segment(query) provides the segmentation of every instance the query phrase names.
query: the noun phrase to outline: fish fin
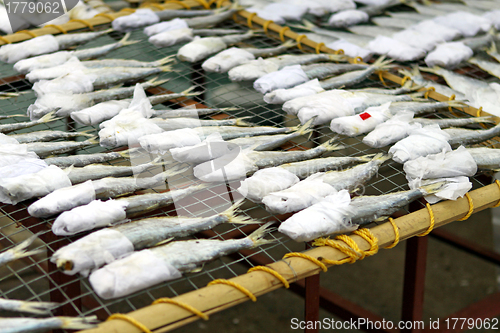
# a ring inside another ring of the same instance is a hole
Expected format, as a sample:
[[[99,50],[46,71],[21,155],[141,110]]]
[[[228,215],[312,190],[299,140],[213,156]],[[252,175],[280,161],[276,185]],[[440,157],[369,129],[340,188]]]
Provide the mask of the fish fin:
[[[61,328],[64,329],[68,329],[79,330],[86,329],[95,328],[97,323],[99,322],[97,318],[97,316],[88,316],[83,318],[75,317],[56,317],[61,320],[62,324]]]
[[[346,148],[344,147],[346,146],[335,143],[338,138],[338,136],[336,136],[322,144],[321,146],[325,147],[328,151],[333,151],[342,149]]]
[[[311,135],[315,125],[314,124],[314,120],[315,120],[317,116],[315,116],[310,119],[304,124],[297,128],[296,133],[297,131],[299,135],[304,135],[309,133]]]
[[[94,135],[89,133],[96,131],[93,129],[89,129],[91,130],[82,131],[77,133],[81,136],[94,137],[96,136]]]
[[[99,138],[98,136],[94,136],[86,141],[90,142],[88,143],[92,145],[96,144],[99,144]]]
[[[260,227],[248,236],[246,237],[252,241],[254,245],[252,246],[255,247],[275,242],[277,240],[271,240],[263,239],[263,238],[266,234],[270,232],[270,228],[273,223],[274,225],[274,222],[268,222]]]
[[[291,24],[288,26],[310,31],[314,31],[315,28],[317,28],[319,27],[310,21],[305,19],[302,20],[302,25],[295,25]]]
[[[37,122],[40,123],[46,123],[61,119],[63,118],[57,117],[56,117],[56,111],[53,111],[49,113],[40,118]]]
[[[110,28],[106,30],[99,32],[103,35],[108,34],[114,31],[114,29]]]
[[[202,271],[204,267],[204,264],[201,265],[201,266],[189,271],[191,273],[198,273]]]
[[[23,302],[19,308],[18,309],[19,311],[33,314],[44,315],[50,315],[52,310],[58,307],[60,303],[50,302]]]
[[[372,221],[374,222],[382,222],[386,220],[388,220],[386,219],[390,216],[381,216],[376,219]]]
[[[251,127],[256,125],[245,120],[253,118],[252,116],[247,116],[245,117],[237,118],[236,121],[236,126],[247,127]]]
[[[420,188],[424,193],[426,195],[435,193],[441,190],[444,185],[448,184],[448,182],[446,181],[441,181],[443,182],[439,182],[426,185],[422,185]]]
[[[158,77],[155,77],[144,83],[147,85],[153,87],[158,86],[165,83],[169,81],[169,79],[158,80]]]
[[[155,244],[153,247],[155,247],[159,246],[164,245],[172,241],[175,237],[171,237],[171,238],[166,239]]]
[[[175,55],[171,55],[150,63],[155,67],[156,67],[164,65],[171,62],[175,62],[175,58],[174,60]]]
[[[483,116],[481,117],[473,117],[474,121],[478,123],[495,123],[494,118],[494,116]]]

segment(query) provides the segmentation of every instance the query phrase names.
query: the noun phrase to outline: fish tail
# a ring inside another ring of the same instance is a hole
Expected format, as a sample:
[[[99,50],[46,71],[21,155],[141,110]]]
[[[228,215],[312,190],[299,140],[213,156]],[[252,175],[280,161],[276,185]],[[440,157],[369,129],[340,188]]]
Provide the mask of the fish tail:
[[[452,100],[448,101],[445,101],[445,103],[447,103],[449,107],[460,108],[467,106],[465,103],[465,102],[458,100]]]
[[[130,158],[130,150],[124,150],[126,151],[117,152],[119,153],[121,157],[126,158]]]
[[[426,185],[422,185],[420,188],[424,193],[425,195],[430,194],[436,193],[442,189],[444,185],[448,184],[448,182],[444,181],[440,182],[439,182]]]
[[[289,48],[293,47],[297,45],[297,42],[291,39],[289,40],[288,40],[281,45],[282,47]]]
[[[256,125],[251,123],[245,120],[250,119],[253,117],[251,116],[247,116],[245,117],[237,118],[236,121],[236,126],[247,127],[251,127]]]
[[[377,59],[371,66],[377,70],[385,70],[393,67],[395,66],[390,64],[394,61],[390,59],[386,60],[385,56],[383,55]]]
[[[226,107],[224,108],[220,108],[220,112],[233,111],[241,110],[241,108],[237,107]]]
[[[162,72],[171,72],[172,70],[172,66],[169,65],[165,66],[161,66],[157,68],[161,69]]]
[[[364,162],[368,162],[372,161],[377,154],[369,154],[365,155],[358,157],[359,161]]]
[[[125,35],[118,43],[121,46],[126,46],[135,44],[141,41],[139,40],[129,41],[128,39],[130,38],[131,34],[130,32],[126,34]]]
[[[62,118],[56,117],[56,113],[57,112],[53,111],[49,113],[48,113],[38,120],[38,123],[46,123],[51,122],[57,120]]]
[[[429,67],[416,67],[421,71],[422,71],[438,75],[440,75],[439,73],[441,69],[439,66],[435,66],[431,68]]]
[[[474,117],[472,118],[475,122],[480,123],[495,123],[494,118],[493,116],[484,116],[480,117]]]
[[[182,94],[186,96],[196,96],[201,94],[204,93],[200,91],[198,92],[190,92],[192,91],[197,87],[193,86],[181,92],[180,94]]]
[[[70,329],[77,330],[94,328],[98,322],[97,316],[88,316],[86,317],[81,318],[75,317],[56,317],[58,318],[62,321],[62,325],[61,328],[66,329]]]
[[[310,133],[311,135],[314,128],[314,121],[316,118],[316,116],[307,121],[306,123],[297,128],[296,132],[300,135],[304,135]]]
[[[155,77],[144,83],[148,86],[154,87],[157,86],[161,85],[169,81],[169,79],[158,80],[158,77]]]
[[[99,137],[98,136],[94,136],[86,141],[90,142],[88,143],[93,145],[95,144],[97,144],[101,141],[99,141]]]
[[[152,62],[151,61],[151,65],[153,65],[155,67],[161,66],[171,62],[172,62],[176,61],[174,59],[175,55],[170,55],[156,61]]]
[[[79,132],[79,134],[80,136],[95,137],[95,135],[89,133],[94,132],[94,129],[91,129],[89,130]]]
[[[372,161],[377,161],[381,164],[382,164],[386,161],[391,159],[392,158],[391,154],[383,153],[379,153],[374,156],[373,155]]]
[[[338,138],[338,136],[335,136],[335,137],[329,140],[321,145],[322,146],[328,151],[333,151],[342,149],[346,148],[344,147],[346,146],[335,143]]]
[[[244,200],[243,198],[234,203],[234,204],[222,213],[220,214],[227,218],[227,223],[240,224],[250,224],[263,223],[260,221],[258,221],[251,218],[247,216],[239,215],[236,214],[239,212],[239,207],[243,204]]]
[[[315,27],[316,28],[318,27],[310,21],[303,19],[302,21],[302,25],[298,24],[289,24],[290,27],[294,27],[300,29],[311,31],[314,31]]]
[[[229,10],[234,10],[238,11],[243,10],[246,8],[243,6],[241,6],[238,0],[234,1],[232,5],[229,8]]]
[[[275,242],[277,240],[269,240],[262,238],[270,231],[270,227],[273,223],[274,222],[269,222],[260,227],[248,236],[246,237],[251,240],[252,240],[253,244],[253,247],[255,247]]]
[[[497,50],[497,49],[496,45],[494,41],[492,41],[491,44],[492,45],[488,48],[486,48],[486,52],[489,54],[494,53],[498,53]]]
[[[14,254],[14,258],[18,259],[38,254],[44,252],[44,249],[39,249],[30,251],[26,251],[29,246],[36,240],[41,233],[41,232],[38,233],[31,236],[27,239],[22,242],[11,249]]]
[[[27,312],[32,314],[45,315],[50,315],[51,311],[55,308],[59,306],[59,303],[51,302],[23,302],[20,307],[19,310],[23,312]]]

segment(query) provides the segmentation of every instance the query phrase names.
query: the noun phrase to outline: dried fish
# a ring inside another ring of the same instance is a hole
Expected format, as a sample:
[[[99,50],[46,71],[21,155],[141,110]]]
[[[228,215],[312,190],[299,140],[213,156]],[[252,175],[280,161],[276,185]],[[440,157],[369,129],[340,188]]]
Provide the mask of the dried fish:
[[[14,247],[0,253],[0,266],[4,265],[15,260],[44,252],[44,249],[39,249],[27,251],[27,249],[37,238],[39,234],[35,234],[30,237]]]

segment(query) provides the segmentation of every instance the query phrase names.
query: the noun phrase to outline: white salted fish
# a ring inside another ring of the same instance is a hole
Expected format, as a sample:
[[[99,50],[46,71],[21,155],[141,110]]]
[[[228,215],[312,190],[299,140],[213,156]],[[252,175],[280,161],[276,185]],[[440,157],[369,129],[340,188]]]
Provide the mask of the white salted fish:
[[[473,158],[477,165],[479,169],[490,169],[495,170],[500,168],[500,149],[490,148],[480,147],[482,148],[466,148]]]
[[[335,133],[352,137],[372,131],[375,127],[389,119],[393,115],[388,111],[391,103],[390,101],[379,106],[371,107],[367,108],[364,112],[357,115],[336,118],[331,121],[330,128]]]
[[[298,28],[310,31],[322,36],[337,39],[343,39],[358,46],[363,47],[367,45],[373,38],[370,36],[366,36],[361,34],[357,34],[336,30],[323,29],[315,25],[311,22],[306,20],[302,20],[303,25],[290,25]]]
[[[219,133],[224,140],[239,138],[248,136],[250,137],[264,135],[290,133],[296,131],[298,127],[286,127],[280,128],[268,126],[255,126],[249,127],[227,126],[210,126],[206,127],[202,127],[182,129],[155,134],[147,135],[140,137],[138,141],[143,149],[153,153],[164,153],[173,148],[192,146],[200,143],[211,134],[216,132]]]
[[[136,86],[131,87],[117,88],[102,90],[81,94],[73,94],[69,95],[65,94],[56,94],[58,93],[44,95],[40,97],[32,104],[28,108],[28,114],[32,120],[38,119],[51,112],[56,110],[56,114],[60,116],[68,116],[73,112],[82,110],[101,102],[117,99],[123,99],[129,97],[135,93]],[[158,80],[155,78],[139,85],[145,89],[148,89],[155,86],[163,84],[166,80]]]
[[[188,108],[170,109],[157,109],[153,110],[152,118],[161,118],[165,119],[170,118],[177,118],[181,117],[190,118],[200,118],[200,116],[204,116],[223,112],[239,110],[241,109],[233,107],[221,108],[196,108],[186,107]]]
[[[49,302],[44,302],[26,301],[0,298],[0,310],[3,310],[28,313],[38,315],[50,315],[52,310],[59,306],[59,303]]]
[[[421,124],[422,126],[426,126],[436,124],[442,128],[467,126],[468,125],[480,123],[488,123],[495,124],[494,117],[490,116],[485,116],[481,117],[476,117],[454,118],[444,118],[440,119],[424,118],[414,118],[411,122]]]
[[[421,156],[425,156],[443,151],[451,151],[451,147],[448,142],[450,139],[450,135],[445,131],[440,129],[438,125],[431,125],[412,131],[409,136],[399,141],[389,149],[389,153],[393,155],[393,160],[399,163],[405,163],[406,161],[414,159]]]
[[[260,57],[273,56],[282,53],[287,50],[287,49],[296,45],[294,41],[290,40],[277,47],[267,48],[259,49],[261,48],[241,48],[233,47],[222,51],[214,56],[210,57],[202,64],[202,68],[207,72],[225,73],[235,67],[243,64]]]
[[[449,68],[454,68],[462,62],[468,59],[472,56],[474,52],[471,48],[467,46],[461,41],[451,42],[439,44],[436,48],[425,57],[425,63],[430,67],[437,66]]]
[[[111,29],[98,32],[90,32],[66,34],[62,34],[57,36],[47,35],[33,38],[23,42],[4,45],[0,47],[0,61],[11,63],[19,62],[19,60],[34,56],[50,53],[57,51],[66,49],[72,46],[85,43],[96,38],[106,34],[112,31]]]
[[[352,86],[363,81],[369,77],[369,76],[377,71],[381,71],[389,69],[393,67],[391,64],[392,60],[385,60],[384,55],[376,61],[365,69],[354,70],[340,75],[334,76],[328,79],[320,81],[321,87],[326,90],[337,89],[348,87]]]
[[[150,43],[159,48],[169,47],[178,44],[192,42],[194,38],[192,29],[188,28],[179,28],[181,29],[170,30],[153,35],[148,40]]]
[[[451,27],[442,25],[437,23],[432,20],[428,19],[421,22],[417,24],[410,26],[408,29],[414,30],[422,34],[427,36],[432,35],[436,38],[442,39],[445,41],[449,41],[454,40],[460,37],[461,35],[460,31]],[[402,12],[397,14],[402,14]]]
[[[329,26],[337,28],[343,28],[355,25],[362,23],[367,22],[370,17],[373,16],[379,15],[384,13],[386,9],[401,4],[401,0],[388,0],[383,3],[362,7],[358,9],[345,10],[338,13],[334,14],[329,18],[328,23]]]
[[[353,33],[362,35],[367,36],[375,37],[380,36],[384,36],[389,37],[401,31],[401,29],[392,28],[388,27],[384,27],[368,25],[360,25],[356,26],[352,26],[347,29]]]
[[[159,16],[152,10],[148,8],[142,8],[137,10],[129,15],[119,17],[112,21],[112,28],[116,31],[126,32],[131,31],[146,26],[158,23],[160,20]]]
[[[476,35],[480,32],[486,32],[490,30],[491,26],[491,21],[484,17],[461,11],[455,12],[434,18],[435,22],[442,25],[459,30],[461,34],[465,37],[472,37]]]
[[[259,151],[247,150],[232,152],[216,159],[200,164],[193,168],[193,173],[197,178],[206,182],[222,182],[242,178],[249,174],[252,174],[259,169],[314,158],[325,153],[344,148],[334,143],[335,138],[317,147],[304,151]]]
[[[195,62],[206,58],[225,49],[229,46],[237,43],[249,38],[253,37],[255,33],[251,31],[246,32],[248,33],[236,35],[229,35],[221,37],[214,37],[196,38],[191,42],[185,45],[179,49],[177,56],[181,61]]]
[[[47,114],[43,115],[44,116],[36,120],[31,121],[27,122],[23,122],[6,124],[0,124],[0,133],[10,133],[10,132],[26,128],[29,128],[37,125],[51,122],[60,119],[56,117],[55,116],[54,112],[48,112]]]
[[[22,74],[26,74],[34,70],[53,67],[64,64],[73,57],[75,57],[80,60],[83,60],[95,58],[105,55],[111,51],[122,47],[135,44],[140,41],[129,41],[130,34],[126,34],[119,42],[108,44],[103,46],[73,51],[61,51],[44,55],[33,57],[16,62],[14,69]]]
[[[252,248],[274,242],[263,238],[268,231],[269,224],[265,224],[245,238],[230,240],[197,240],[177,241],[161,246],[136,252],[125,258],[116,261],[92,273],[89,279],[94,290],[100,297],[107,299],[125,296],[137,291],[150,287],[159,283],[181,277],[183,272],[194,271],[205,263],[220,257],[240,250]],[[114,284],[117,279],[121,281],[120,285]],[[123,271],[134,272],[123,275]],[[155,267],[154,271],[150,267]]]
[[[35,96],[40,97],[46,94],[56,93],[61,94],[65,93],[68,94],[75,94],[86,93],[90,92],[94,90],[94,83],[95,81],[93,77],[86,75],[81,71],[78,70],[72,73],[64,75],[55,79],[49,80],[41,80],[35,83],[32,88],[35,92]]]
[[[426,55],[426,51],[420,48],[416,48],[393,38],[379,35],[369,43],[368,42],[367,48],[373,52],[382,55],[386,55],[391,58],[401,61],[412,61],[417,60],[422,58]]]
[[[111,225],[129,218],[141,215],[159,208],[167,206],[179,200],[206,188],[206,185],[196,185],[184,189],[172,190],[162,193],[151,193],[126,197],[114,200],[100,201],[102,200],[95,200],[86,205],[77,207],[63,213],[57,217],[52,226],[52,231],[57,235],[72,235],[81,232]]]
[[[89,272],[133,252],[152,247],[168,239],[183,237],[205,230],[211,229],[218,225],[226,223],[241,224],[253,224],[258,222],[242,215],[236,215],[242,202],[239,201],[223,212],[207,217],[187,217],[183,216],[146,218],[100,230],[90,234],[71,244],[60,249],[53,254],[51,261],[66,274],[71,275],[78,273],[87,276]]]
[[[390,119],[385,122],[378,125],[361,140],[367,145],[374,148],[380,148],[396,142],[406,137],[414,130],[423,126],[419,124],[412,124],[414,113],[410,111],[401,111],[396,114]]]
[[[269,73],[261,77],[254,82],[254,89],[264,94],[277,89],[284,89],[295,86],[315,78],[321,79],[348,72],[365,69],[369,67],[368,65],[360,64],[342,64],[316,63],[318,64],[304,65],[298,65],[288,66],[276,72]]]
[[[232,81],[253,81],[269,73],[277,71],[287,66],[307,64],[323,61],[339,61],[345,58],[341,55],[321,54],[315,54],[311,55],[285,55],[263,59],[260,58],[233,68],[228,72],[229,78]]]
[[[438,45],[446,42],[441,36],[437,35],[431,35],[425,34],[415,29],[410,28],[399,32],[392,35],[392,38],[401,42],[409,45],[417,49],[422,49],[428,52],[434,49]]]
[[[388,155],[378,154],[369,162],[341,171],[336,170],[314,174],[287,189],[277,192],[270,193],[261,200],[266,206],[266,210],[275,213],[282,214],[299,211],[308,207],[320,201],[327,196],[342,190],[347,190],[351,192],[362,186],[376,175],[381,165],[391,157]]]
[[[27,251],[28,247],[38,238],[38,234],[36,234],[31,236],[22,242],[7,250],[0,252],[0,266],[4,265],[15,260],[44,252],[44,249],[39,249]]]
[[[105,101],[79,111],[71,112],[70,117],[77,122],[84,125],[97,125],[118,115],[121,111],[130,107],[132,99],[124,99],[122,100],[113,100]],[[181,97],[195,96],[200,93],[191,93],[193,88],[189,88],[182,92],[178,93],[165,94],[159,95],[149,96],[148,99],[152,106]]]
[[[414,65],[411,70],[402,69],[398,70],[402,75],[407,76],[418,85],[427,88],[433,87],[437,93],[447,96],[455,95],[456,100],[465,100],[466,98],[464,94],[460,92],[449,87],[450,86],[440,84],[430,80],[425,79],[422,75],[420,71],[418,66]]]
[[[451,146],[465,145],[469,145],[482,142],[492,138],[496,136],[500,133],[500,124],[491,128],[482,130],[476,130],[457,128],[450,128],[442,130],[447,133],[450,137],[449,142]]]
[[[351,198],[348,190],[343,190],[328,196],[319,202],[295,214],[283,222],[279,227],[278,231],[284,234],[297,242],[310,241],[322,236],[330,235],[330,234],[347,232],[355,229],[349,217],[354,213],[350,207]]]
[[[188,163],[199,164],[222,156],[234,149],[246,149],[250,148],[256,151],[261,151],[272,150],[281,146],[292,139],[308,134],[313,130],[312,121],[300,127],[294,132],[287,134],[264,135],[258,136],[237,138],[226,141],[224,141],[220,133],[212,133],[204,140],[199,144],[192,146],[170,149],[170,153],[175,160]]]
[[[24,175],[38,172],[42,170],[48,166],[44,161],[38,158],[26,158],[16,163],[7,165],[0,168],[0,179],[11,178]]]
[[[409,25],[416,24],[420,21],[424,19],[423,18],[419,19],[415,19],[413,20],[408,18],[390,17],[383,16],[379,17],[373,17],[371,20],[374,24],[385,27],[389,27],[405,29],[408,28]]]
[[[166,119],[158,118],[151,118],[151,121],[164,131],[171,131],[179,129],[192,128],[200,127],[201,126],[205,127],[212,126],[235,126],[248,127],[253,126],[252,124],[247,122],[245,117],[243,118],[230,118],[218,120],[210,120],[190,118],[184,118],[180,117],[178,118],[170,118]]]
[[[296,98],[308,96],[323,92],[324,90],[321,86],[318,79],[314,79],[285,90],[284,88],[274,90],[264,95],[264,101],[269,104],[282,104],[289,100]]]
[[[86,317],[61,317],[39,318],[0,318],[0,324],[4,333],[22,333],[43,332],[60,329],[79,330],[96,328],[98,321],[96,316],[90,316]]]
[[[496,77],[500,77],[500,64],[497,62],[489,61],[481,59],[474,57],[472,57],[467,61],[477,66],[492,75]]]
[[[153,161],[136,165],[128,166],[118,166],[102,164],[92,164],[82,167],[70,167],[64,171],[66,171],[67,176],[73,185],[81,183],[90,180],[95,180],[107,177],[121,177],[138,175],[159,165],[157,160],[153,160]]]
[[[283,164],[277,167],[272,167],[258,170],[256,173],[242,181],[240,187],[236,190],[246,198],[254,202],[260,203],[265,196],[271,193],[284,190],[297,183],[298,181],[318,172],[325,172],[331,170],[341,170],[346,165],[363,162],[370,162],[374,155],[368,155],[357,157],[329,157],[312,159],[298,162]]]
[[[46,142],[32,142],[26,143],[28,150],[33,152],[37,154],[38,156],[43,157],[65,153],[76,150],[77,149],[94,145],[98,143],[95,137],[84,141],[68,141]]]
[[[58,167],[54,166],[49,166],[36,173],[23,175],[17,177],[4,179],[0,180],[0,202],[11,204],[16,204],[22,201],[32,198],[45,195],[59,188],[71,186],[71,183],[68,177],[64,171]]]
[[[348,57],[355,58],[359,57],[365,62],[370,60],[373,54],[370,50],[348,41],[343,39],[340,39],[335,41],[326,43],[326,47],[330,48],[334,50],[343,50],[345,55],[350,56]]]
[[[129,154],[129,150],[117,152],[100,153],[90,154],[81,154],[62,157],[52,157],[42,160],[49,165],[55,165],[62,168],[67,167],[73,166],[78,167],[82,167],[91,164],[97,163],[101,163],[118,159],[130,157]]]
[[[145,168],[133,168],[134,176],[118,178],[114,177],[107,177],[99,179],[82,182],[78,181],[79,184],[64,188],[59,189],[51,193],[35,202],[28,207],[29,214],[36,217],[46,217],[84,205],[89,203],[96,199],[105,200],[132,193],[139,190],[148,189],[165,183],[168,177],[172,177],[187,170],[187,166],[183,168],[175,167],[151,177],[138,177]],[[114,173],[118,177],[121,175]],[[70,173],[70,180],[72,178]]]

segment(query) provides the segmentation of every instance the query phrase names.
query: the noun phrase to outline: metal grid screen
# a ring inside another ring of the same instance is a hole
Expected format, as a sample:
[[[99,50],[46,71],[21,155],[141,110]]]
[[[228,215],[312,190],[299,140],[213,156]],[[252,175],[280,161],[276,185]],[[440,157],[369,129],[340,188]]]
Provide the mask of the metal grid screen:
[[[158,297],[170,297],[203,287],[210,281],[217,278],[230,278],[244,273],[247,267],[240,262],[252,265],[248,257],[240,253],[219,259],[204,266],[201,272],[186,274],[180,279],[168,282],[123,298],[107,301],[100,299],[92,290],[86,277],[62,275],[49,260],[52,253],[62,246],[78,239],[81,235],[73,237],[55,237],[50,230],[53,219],[37,219],[29,216],[26,210],[33,200],[14,205],[0,205],[0,248],[8,249],[36,232],[41,232],[40,239],[31,247],[48,249],[46,254],[25,258],[0,268],[0,297],[15,299],[62,302],[53,315],[77,315],[82,316],[96,314],[103,320],[112,313],[132,311],[148,305]],[[268,105],[262,100],[262,96],[246,83],[239,84],[230,82],[225,74],[208,74],[203,71],[200,64],[178,62],[173,67],[175,71],[161,74],[160,78],[170,79],[162,87],[171,91],[180,92],[194,85],[203,94],[193,98],[207,107],[238,107],[240,110],[230,112],[230,117],[250,117],[250,121],[258,125],[293,126],[298,123],[297,119],[288,117],[281,110],[281,106]],[[240,195],[235,191],[240,182],[235,182],[224,185],[214,185],[190,198],[182,200],[176,205],[178,210],[172,205],[147,215],[175,215],[179,213],[190,216],[209,215],[220,212],[220,208]],[[25,114],[28,106],[35,101],[34,93],[30,90],[31,84],[12,69],[12,65],[1,63],[0,68],[0,92],[26,92],[16,98],[0,100],[0,111],[1,115]],[[153,61],[176,53],[179,47],[157,48],[148,42],[142,31],[134,31],[130,39],[141,42],[111,52],[105,58],[134,59],[144,61]],[[382,194],[408,189],[401,165],[389,160],[382,166],[378,175],[367,184],[364,194]],[[266,238],[274,238],[277,242],[256,249],[255,253],[263,255],[273,261],[280,260],[285,253],[304,250],[304,245],[291,241],[283,235],[274,232]],[[339,141],[347,148],[328,154],[332,156],[358,156],[386,151],[367,147],[361,142],[362,137],[351,138],[341,137]],[[287,145],[285,149],[304,149],[321,144],[333,136],[327,125],[316,129],[311,137],[300,138]],[[256,229],[248,226],[222,225],[215,228],[212,233],[197,234],[193,237],[211,237],[216,238],[241,237]],[[252,204],[247,201],[242,207],[243,214],[265,221],[282,221],[289,216],[275,216],[265,211],[261,205]],[[91,131],[97,135],[98,128],[84,127],[61,120],[14,133],[51,129],[60,130]],[[268,47],[280,45],[276,40],[260,35],[241,44],[257,47]],[[99,46],[121,39],[123,34],[111,33],[79,48],[85,48]],[[371,87],[384,87],[377,77],[373,77],[354,88]],[[76,154],[102,152],[107,150],[97,145],[77,150]],[[180,175],[174,182],[180,186],[192,183],[193,179],[187,175]],[[246,28],[231,21],[223,24],[222,28]],[[477,77],[479,72],[475,67],[468,66],[463,69]],[[433,117],[454,117],[448,111],[432,114]],[[4,119],[3,123],[27,121],[27,118]],[[475,187],[485,186],[477,176],[473,181]],[[166,103],[170,108],[178,108],[180,104]],[[117,164],[129,163],[125,160],[109,162]],[[480,71],[480,77],[485,78],[484,73]],[[154,108],[165,108],[164,104]]]

